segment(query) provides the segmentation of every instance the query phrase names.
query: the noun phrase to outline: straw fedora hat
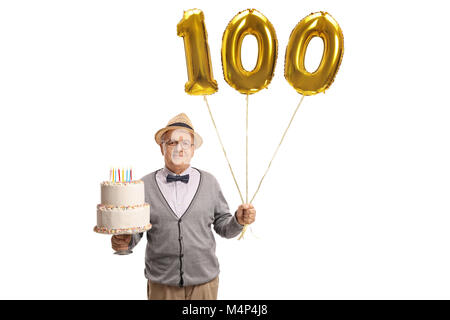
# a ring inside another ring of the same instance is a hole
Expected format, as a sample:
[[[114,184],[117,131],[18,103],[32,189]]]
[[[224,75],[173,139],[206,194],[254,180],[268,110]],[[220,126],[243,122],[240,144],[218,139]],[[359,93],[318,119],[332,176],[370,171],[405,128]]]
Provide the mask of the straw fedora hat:
[[[193,134],[194,138],[194,143],[195,149],[199,148],[202,145],[203,141],[200,135],[194,131],[192,123],[188,117],[185,113],[181,113],[170,119],[167,125],[163,128],[157,131],[155,135],[155,140],[158,145],[162,143],[161,139],[164,133],[170,130],[183,129]]]

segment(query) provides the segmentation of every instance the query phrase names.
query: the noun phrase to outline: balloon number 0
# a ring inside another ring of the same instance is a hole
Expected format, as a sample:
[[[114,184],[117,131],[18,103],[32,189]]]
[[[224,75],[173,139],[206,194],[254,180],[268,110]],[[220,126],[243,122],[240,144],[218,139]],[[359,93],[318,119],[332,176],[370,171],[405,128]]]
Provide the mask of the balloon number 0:
[[[223,36],[221,53],[224,78],[229,85],[241,93],[246,94],[253,94],[268,86],[273,77],[278,52],[276,35],[274,27],[264,15],[255,9],[248,9],[237,14],[230,22],[226,28]],[[309,15],[300,21],[292,31],[286,50],[285,61],[285,77],[289,84],[298,92],[303,95],[313,95],[325,91],[332,83],[342,60],[344,48],[342,31],[337,22],[327,12],[317,12]],[[203,12],[197,8],[185,11],[182,19],[177,26],[177,32],[184,40],[188,77],[188,81],[185,86],[185,91],[192,95],[208,95],[214,93],[218,90],[217,82],[213,78],[210,55]],[[304,66],[306,50],[312,38],[318,36],[324,41],[324,48],[322,57],[319,67],[312,73],[308,72]],[[248,35],[253,35],[258,41],[258,56],[255,68],[249,72],[242,66],[241,55],[241,48],[243,40]]]
[[[273,77],[277,56],[277,41],[274,27],[265,16],[255,10],[246,10],[236,15],[230,22],[224,32],[222,43],[222,64],[225,81],[232,87],[244,94],[252,94],[268,86]],[[252,35],[256,37],[258,44],[258,56],[255,68],[250,71],[245,70],[242,65],[241,54],[241,46],[246,35]]]

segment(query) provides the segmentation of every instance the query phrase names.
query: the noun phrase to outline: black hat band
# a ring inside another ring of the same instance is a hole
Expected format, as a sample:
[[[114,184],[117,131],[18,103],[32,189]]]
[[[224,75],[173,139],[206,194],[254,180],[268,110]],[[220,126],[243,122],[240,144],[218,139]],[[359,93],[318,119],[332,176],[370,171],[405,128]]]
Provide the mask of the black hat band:
[[[178,122],[176,123],[174,123],[167,126],[169,127],[174,126],[178,126],[187,128],[194,131],[194,129],[190,126],[184,123]]]

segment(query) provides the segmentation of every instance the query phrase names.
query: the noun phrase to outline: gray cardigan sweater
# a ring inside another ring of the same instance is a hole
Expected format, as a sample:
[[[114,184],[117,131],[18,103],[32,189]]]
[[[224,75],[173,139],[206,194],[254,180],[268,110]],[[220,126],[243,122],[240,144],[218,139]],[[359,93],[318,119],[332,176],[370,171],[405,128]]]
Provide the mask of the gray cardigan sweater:
[[[147,243],[145,261],[145,277],[153,282],[168,285],[181,286],[195,285],[205,283],[215,278],[219,273],[219,263],[215,253],[216,243],[211,228],[211,224],[220,236],[230,238],[237,236],[244,227],[238,223],[235,217],[230,214],[228,205],[217,181],[213,175],[205,171],[194,168],[200,172],[200,180],[198,188],[188,208],[180,218],[173,212],[160,190],[156,181],[156,171],[143,177],[145,188],[145,201],[150,204],[151,212],[150,222],[153,226],[147,233]],[[129,246],[130,250],[139,242],[143,234],[143,233],[133,235]]]

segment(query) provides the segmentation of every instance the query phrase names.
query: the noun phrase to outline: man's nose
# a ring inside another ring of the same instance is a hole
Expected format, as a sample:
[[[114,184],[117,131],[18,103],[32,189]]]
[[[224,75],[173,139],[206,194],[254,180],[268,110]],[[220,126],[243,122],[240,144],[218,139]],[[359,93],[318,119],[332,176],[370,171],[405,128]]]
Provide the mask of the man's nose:
[[[182,152],[183,150],[181,144],[182,143],[177,143],[176,145],[176,149],[175,150],[179,152]]]

